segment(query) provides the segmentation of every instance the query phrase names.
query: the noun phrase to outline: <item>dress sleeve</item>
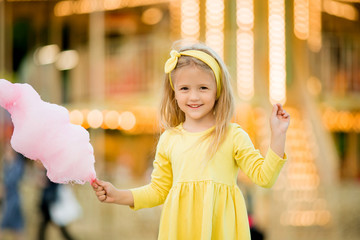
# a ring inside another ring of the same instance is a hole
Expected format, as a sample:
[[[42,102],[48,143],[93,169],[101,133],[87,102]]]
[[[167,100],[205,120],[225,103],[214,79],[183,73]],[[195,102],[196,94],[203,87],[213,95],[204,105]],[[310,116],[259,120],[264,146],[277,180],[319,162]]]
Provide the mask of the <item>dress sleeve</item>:
[[[172,185],[173,177],[171,164],[170,160],[166,151],[167,140],[166,139],[166,131],[161,136],[158,143],[154,162],[153,163],[153,171],[151,175],[151,180],[150,184],[138,188],[130,189],[132,193],[134,198],[134,207],[130,207],[135,210],[145,208],[150,208],[162,204],[165,200],[169,192]]]
[[[243,130],[239,127],[236,127],[234,131],[234,149],[233,153],[235,161],[242,171],[256,184],[263,187],[268,188],[273,186],[283,166],[287,159],[286,153],[283,158],[279,157],[269,146],[265,159],[260,153],[259,150],[255,149],[253,144],[248,134]]]

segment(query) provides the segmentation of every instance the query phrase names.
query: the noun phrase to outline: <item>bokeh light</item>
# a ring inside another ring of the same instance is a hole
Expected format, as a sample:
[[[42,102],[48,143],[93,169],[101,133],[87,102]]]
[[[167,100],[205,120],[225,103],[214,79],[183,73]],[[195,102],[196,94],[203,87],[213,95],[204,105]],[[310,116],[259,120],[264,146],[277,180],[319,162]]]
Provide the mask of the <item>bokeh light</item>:
[[[136,119],[135,115],[131,112],[127,111],[120,113],[119,121],[119,125],[122,129],[126,130],[130,130],[133,129],[136,123]]]
[[[145,10],[142,15],[141,18],[143,22],[149,25],[154,25],[160,22],[163,17],[163,12],[158,8],[153,7]]]
[[[72,124],[81,125],[83,124],[84,118],[84,117],[81,111],[77,110],[72,110],[74,111],[70,111],[70,121]]]
[[[115,129],[118,128],[119,124],[119,119],[120,115],[117,111],[111,110],[112,111],[108,111],[105,115],[104,122],[107,127],[111,129]]]
[[[254,21],[253,4],[253,0],[237,0],[237,4],[236,19],[238,29],[237,34],[237,91],[240,98],[247,101],[251,100],[254,95],[254,40],[253,31]]]
[[[181,1],[181,38],[191,40],[195,41],[199,39],[200,35],[200,9],[199,0],[185,0]]]
[[[57,60],[55,63],[56,68],[59,70],[68,70],[72,69],[76,67],[79,61],[79,55],[77,51],[75,50],[68,50],[60,52]]]
[[[205,43],[210,47],[223,59],[224,55],[224,0],[206,0],[206,11],[205,15],[206,21]]]
[[[34,62],[38,65],[45,65],[54,63],[57,59],[60,51],[59,47],[55,44],[51,44],[51,45],[44,46],[37,49],[34,53]]]
[[[101,111],[96,109],[94,109],[89,112],[87,116],[87,121],[89,124],[91,128],[99,128],[103,123],[103,115]]]
[[[272,104],[279,103],[284,104],[286,101],[286,65],[285,42],[285,4],[284,0],[269,0],[269,16],[268,20],[269,24],[269,85],[270,101]]]

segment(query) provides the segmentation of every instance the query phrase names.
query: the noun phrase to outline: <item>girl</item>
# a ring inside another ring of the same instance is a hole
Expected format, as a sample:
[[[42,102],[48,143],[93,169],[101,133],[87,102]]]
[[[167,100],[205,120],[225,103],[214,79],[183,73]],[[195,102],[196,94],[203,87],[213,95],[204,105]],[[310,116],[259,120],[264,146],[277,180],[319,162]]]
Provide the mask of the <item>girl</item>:
[[[236,180],[239,168],[257,184],[263,187],[271,187],[275,182],[286,159],[284,152],[286,133],[290,120],[289,114],[284,110],[280,104],[275,104],[270,118],[271,132],[271,144],[264,159],[254,147],[247,133],[238,125],[230,122],[234,107],[232,91],[230,85],[230,76],[224,63],[213,50],[201,44],[196,44],[177,51],[171,51],[171,56],[165,65],[165,73],[164,90],[161,105],[161,120],[165,130],[160,137],[157,148],[152,175],[151,183],[139,188],[127,190],[120,190],[114,187],[111,183],[97,180],[91,184],[98,198],[102,202],[128,205],[135,210],[143,208],[153,207],[164,203],[161,219],[158,239],[170,240],[177,239],[214,239],[223,240],[237,239],[246,240],[250,239],[250,234],[246,208],[243,196],[236,184]]]

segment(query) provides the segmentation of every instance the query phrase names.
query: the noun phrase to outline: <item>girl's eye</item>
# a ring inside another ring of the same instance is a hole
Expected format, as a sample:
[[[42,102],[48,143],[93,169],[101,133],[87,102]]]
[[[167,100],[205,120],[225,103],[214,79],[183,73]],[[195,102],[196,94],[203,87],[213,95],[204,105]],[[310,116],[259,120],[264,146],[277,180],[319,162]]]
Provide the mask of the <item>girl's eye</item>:
[[[202,90],[207,90],[208,88],[204,86],[199,88]]]
[[[188,90],[188,87],[183,87],[181,88],[179,89],[181,90]]]

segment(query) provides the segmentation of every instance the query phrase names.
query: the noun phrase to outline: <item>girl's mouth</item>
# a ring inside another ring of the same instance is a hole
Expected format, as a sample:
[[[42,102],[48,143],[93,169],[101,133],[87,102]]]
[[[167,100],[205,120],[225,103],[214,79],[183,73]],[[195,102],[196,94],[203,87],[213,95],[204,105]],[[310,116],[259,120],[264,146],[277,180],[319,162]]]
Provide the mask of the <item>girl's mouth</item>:
[[[202,104],[192,104],[188,105],[190,108],[198,108],[202,106]]]

